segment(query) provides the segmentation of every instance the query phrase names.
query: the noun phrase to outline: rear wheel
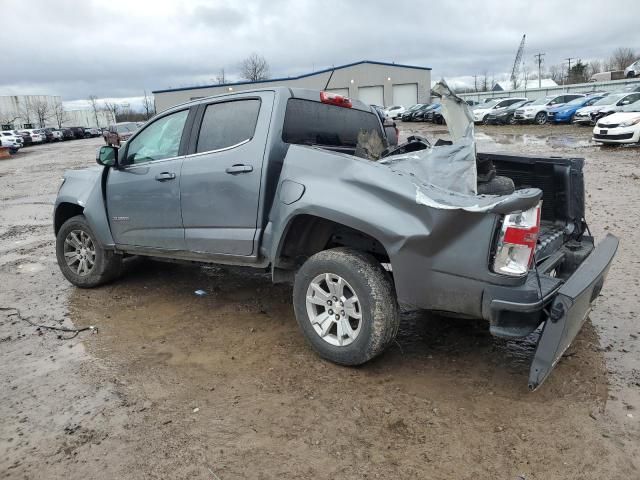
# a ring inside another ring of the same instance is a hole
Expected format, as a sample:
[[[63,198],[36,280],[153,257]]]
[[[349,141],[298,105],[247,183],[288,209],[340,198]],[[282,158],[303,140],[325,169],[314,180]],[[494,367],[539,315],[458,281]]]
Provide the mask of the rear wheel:
[[[99,243],[83,215],[78,215],[69,219],[61,226],[56,238],[56,254],[59,267],[67,280],[78,287],[85,288],[92,288],[108,282],[114,279],[120,274],[122,265],[122,257],[109,250],[105,250]]]
[[[543,125],[547,123],[547,116],[546,112],[539,112],[535,117],[535,122],[539,125]]]
[[[382,353],[395,338],[399,324],[399,312],[392,281],[379,262],[371,255],[348,248],[337,248],[319,252],[308,259],[296,274],[293,299],[296,318],[306,338],[317,353],[323,358],[342,365],[359,365]]]
[[[513,114],[508,117],[507,123],[511,125],[516,125],[518,123]]]

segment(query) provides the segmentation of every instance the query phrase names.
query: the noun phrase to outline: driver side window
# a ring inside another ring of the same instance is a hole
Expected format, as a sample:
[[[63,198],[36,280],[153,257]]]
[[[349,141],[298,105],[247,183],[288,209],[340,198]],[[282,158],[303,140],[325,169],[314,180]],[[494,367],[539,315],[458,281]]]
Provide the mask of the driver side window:
[[[178,156],[179,147],[184,127],[188,114],[188,110],[183,110],[161,118],[155,121],[148,126],[130,142],[127,148],[126,164],[134,164],[165,159]]]

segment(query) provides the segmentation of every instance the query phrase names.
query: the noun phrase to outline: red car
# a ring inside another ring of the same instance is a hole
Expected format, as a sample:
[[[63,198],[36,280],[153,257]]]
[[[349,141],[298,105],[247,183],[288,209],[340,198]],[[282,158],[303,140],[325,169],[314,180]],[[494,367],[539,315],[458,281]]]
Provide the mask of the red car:
[[[111,125],[109,127],[103,134],[106,145],[119,146],[126,141],[135,133],[138,128],[137,124],[134,122],[124,122]]]

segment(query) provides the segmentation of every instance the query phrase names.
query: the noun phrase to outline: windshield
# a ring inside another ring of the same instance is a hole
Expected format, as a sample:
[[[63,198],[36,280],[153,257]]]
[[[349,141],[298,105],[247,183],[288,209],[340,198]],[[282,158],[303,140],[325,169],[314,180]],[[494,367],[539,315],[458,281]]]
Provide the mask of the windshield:
[[[418,109],[422,107],[424,105],[422,104],[416,104],[414,105],[407,110],[409,111],[413,111]]]
[[[499,103],[499,100],[493,100],[479,105],[476,107],[474,108],[479,110],[482,109],[488,109],[492,108]]]
[[[119,133],[123,133],[134,132],[138,129],[137,128],[136,124],[132,123],[130,124],[116,125],[116,132]]]
[[[601,99],[593,104],[594,106],[605,105],[610,105],[615,103],[619,100],[625,96],[625,94],[616,94],[614,95],[610,95]]]
[[[551,101],[551,100],[556,97],[545,97],[534,100],[530,105],[544,105]]]
[[[633,112],[637,112],[640,111],[640,100],[630,104],[623,107],[623,111]]]
[[[580,105],[584,103],[585,102],[585,98],[583,97],[579,97],[567,103],[566,106],[571,106]]]

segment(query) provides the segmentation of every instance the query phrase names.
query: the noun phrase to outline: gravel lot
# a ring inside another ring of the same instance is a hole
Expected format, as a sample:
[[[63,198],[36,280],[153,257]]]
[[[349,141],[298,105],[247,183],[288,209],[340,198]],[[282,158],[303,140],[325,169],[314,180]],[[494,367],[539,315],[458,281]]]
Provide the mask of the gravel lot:
[[[546,384],[534,394],[527,391],[528,368],[536,336],[518,342],[493,339],[482,322],[451,320],[430,323],[417,314],[405,314],[396,346],[362,368],[344,368],[320,360],[305,343],[293,317],[290,286],[272,286],[265,272],[231,268],[186,266],[145,261],[131,263],[128,274],[115,284],[93,290],[78,290],[65,281],[56,266],[51,222],[52,204],[63,170],[91,166],[100,138],[27,148],[0,165],[0,474],[6,478],[125,479],[173,478],[234,479],[304,478],[557,479],[640,479],[640,353],[639,344],[640,147],[604,148],[592,144],[588,127],[477,127],[479,150],[585,157],[589,226],[598,238],[608,231],[620,236],[621,246],[592,317]],[[70,340],[30,326],[24,319],[54,325],[98,326],[98,334],[85,332]],[[403,134],[422,133],[431,138],[446,137],[446,127],[422,124],[403,124]],[[198,288],[208,292],[204,297],[193,295]]]

